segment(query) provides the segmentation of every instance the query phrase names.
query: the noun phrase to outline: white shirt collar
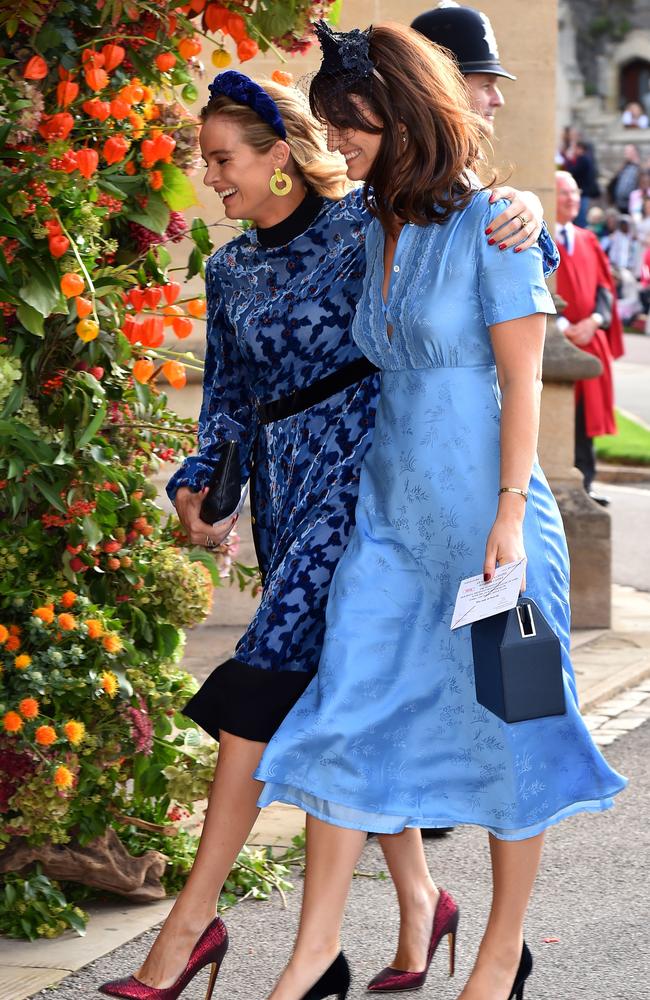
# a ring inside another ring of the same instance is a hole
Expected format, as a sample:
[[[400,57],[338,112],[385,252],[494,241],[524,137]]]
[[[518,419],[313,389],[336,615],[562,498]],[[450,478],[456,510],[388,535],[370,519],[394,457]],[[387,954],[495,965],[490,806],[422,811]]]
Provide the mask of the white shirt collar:
[[[565,248],[570,255],[573,254],[575,246],[575,227],[572,222],[568,222],[564,225],[556,224],[556,238],[558,243],[564,245],[561,239],[561,230],[566,230],[566,244]]]

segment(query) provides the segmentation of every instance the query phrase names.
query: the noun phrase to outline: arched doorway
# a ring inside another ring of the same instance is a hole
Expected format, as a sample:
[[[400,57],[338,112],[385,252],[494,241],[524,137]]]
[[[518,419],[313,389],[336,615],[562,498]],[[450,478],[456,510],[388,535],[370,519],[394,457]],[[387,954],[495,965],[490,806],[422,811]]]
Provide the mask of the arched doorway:
[[[621,109],[631,102],[638,102],[644,104],[644,99],[650,90],[650,61],[640,58],[635,58],[622,65],[619,72],[619,102]]]

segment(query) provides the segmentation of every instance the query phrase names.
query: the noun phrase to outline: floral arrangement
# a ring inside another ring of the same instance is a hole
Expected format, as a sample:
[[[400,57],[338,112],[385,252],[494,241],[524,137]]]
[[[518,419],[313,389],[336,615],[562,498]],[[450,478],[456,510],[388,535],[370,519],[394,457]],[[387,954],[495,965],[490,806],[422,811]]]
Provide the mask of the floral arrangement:
[[[0,547],[0,871],[12,871],[7,861],[16,845],[88,845],[113,828],[134,855],[143,828],[174,861],[174,878],[189,865],[190,838],[176,834],[178,823],[206,793],[214,766],[214,751],[201,746],[197,730],[177,712],[195,684],[179,667],[185,628],[202,620],[209,611],[213,588],[221,582],[256,583],[256,572],[236,562],[236,537],[214,555],[186,548],[177,520],[165,518],[156,501],[150,474],[194,449],[196,427],[168,408],[166,392],[183,388],[188,370],[202,365],[179,345],[205,317],[205,299],[187,292],[172,266],[169,244],[185,241],[189,250],[184,279],[203,274],[204,257],[213,250],[209,225],[196,218],[189,227],[182,213],[196,200],[188,177],[197,167],[197,121],[188,107],[197,97],[196,77],[204,71],[199,57],[207,37],[218,65],[232,39],[241,61],[270,46],[286,52],[302,51],[311,33],[310,20],[337,6],[326,3],[171,3],[160,0],[28,0],[0,15]],[[42,931],[30,922],[25,936],[59,931],[66,921],[42,916],[48,900],[76,926],[79,916],[65,897],[67,887],[47,889],[47,870],[37,874]],[[17,883],[5,876],[5,901],[15,897]],[[188,843],[184,869],[176,844]]]

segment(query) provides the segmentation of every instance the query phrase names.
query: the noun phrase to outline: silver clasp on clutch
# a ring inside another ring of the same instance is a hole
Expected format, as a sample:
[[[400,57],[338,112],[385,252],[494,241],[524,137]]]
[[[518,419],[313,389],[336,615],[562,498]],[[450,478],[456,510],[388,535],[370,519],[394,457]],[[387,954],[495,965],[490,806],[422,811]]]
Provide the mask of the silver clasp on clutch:
[[[536,629],[530,605],[517,605],[516,609],[517,613],[520,631],[522,638],[528,638],[536,636]]]

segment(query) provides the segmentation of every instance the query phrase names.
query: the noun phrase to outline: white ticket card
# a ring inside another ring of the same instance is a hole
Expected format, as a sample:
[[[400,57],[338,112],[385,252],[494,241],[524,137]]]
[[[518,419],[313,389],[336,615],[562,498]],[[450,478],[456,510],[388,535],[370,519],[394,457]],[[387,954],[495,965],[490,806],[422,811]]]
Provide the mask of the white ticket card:
[[[499,566],[490,582],[484,583],[483,573],[463,580],[459,587],[451,625],[452,630],[511,609],[515,607],[520,594],[521,585],[526,564],[526,558]]]

